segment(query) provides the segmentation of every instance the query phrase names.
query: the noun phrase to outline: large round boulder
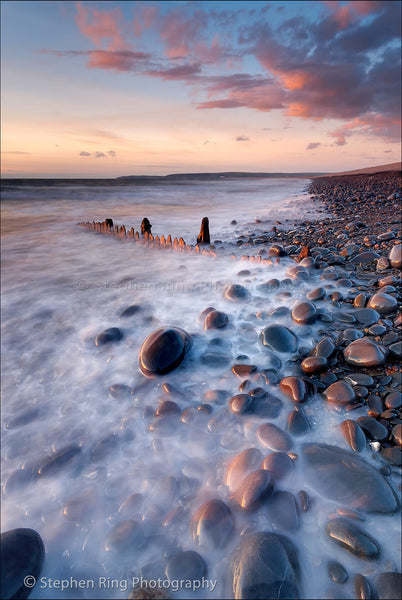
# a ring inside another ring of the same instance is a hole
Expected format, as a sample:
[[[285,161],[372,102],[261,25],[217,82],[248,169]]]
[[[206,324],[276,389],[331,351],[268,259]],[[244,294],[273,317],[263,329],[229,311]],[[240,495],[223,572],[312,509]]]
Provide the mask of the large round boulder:
[[[146,339],[142,345],[139,354],[139,365],[142,372],[147,376],[160,375],[168,373],[178,367],[183,360],[187,351],[191,348],[192,342],[190,335],[185,331],[176,327],[162,327],[151,333]]]
[[[43,542],[40,536],[35,530],[24,528],[20,528],[7,531],[1,534],[1,596],[4,600],[13,598],[24,599],[28,598],[41,572],[45,554],[45,550]]]
[[[394,245],[390,251],[389,256],[388,254],[389,261],[392,267],[401,269],[402,267],[402,244],[398,244],[400,245]]]
[[[218,547],[223,547],[227,542],[234,528],[234,522],[232,514],[229,508],[221,501],[217,499],[213,499],[202,505],[195,513],[191,523],[191,530],[194,541],[200,545],[213,548]]]
[[[356,509],[374,513],[392,513],[398,509],[398,501],[393,490],[381,473],[375,468],[355,454],[330,445],[318,443],[308,443],[303,446],[302,455],[306,480],[313,489],[324,497],[352,509]]]
[[[388,352],[386,348],[370,339],[365,337],[358,339],[351,342],[344,350],[344,357],[347,363],[357,366],[364,367],[370,367],[382,365],[385,361]]]
[[[263,329],[260,335],[260,341],[263,346],[269,348],[278,352],[282,352],[286,353],[291,352],[295,352],[297,348],[297,338],[291,330],[280,324],[274,324],[268,326]]]
[[[300,593],[298,589],[298,579],[299,568],[296,550],[292,542],[286,536],[268,532],[261,532],[242,539],[230,558],[230,579],[232,584],[229,596],[238,599],[296,599],[300,597]]]

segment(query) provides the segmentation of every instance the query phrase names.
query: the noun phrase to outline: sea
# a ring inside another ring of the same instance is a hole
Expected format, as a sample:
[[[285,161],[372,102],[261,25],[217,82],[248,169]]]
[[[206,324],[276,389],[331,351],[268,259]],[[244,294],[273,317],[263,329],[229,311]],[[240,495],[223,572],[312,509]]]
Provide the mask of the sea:
[[[244,534],[276,530],[265,509],[248,514],[234,511],[234,531],[224,548],[201,548],[192,535],[191,520],[202,503],[216,498],[230,505],[230,492],[224,483],[227,464],[243,450],[254,446],[269,455],[258,443],[255,433],[262,417],[232,415],[225,400],[200,411],[210,390],[224,390],[229,398],[238,393],[241,382],[230,370],[234,362],[248,362],[260,369],[269,367],[269,359],[258,341],[262,328],[273,322],[270,313],[281,306],[290,308],[313,287],[321,285],[319,275],[263,296],[258,291],[259,285],[273,278],[283,281],[293,262],[288,256],[268,264],[243,260],[245,256],[256,256],[262,247],[257,238],[272,235],[271,228],[294,230],[304,221],[326,217],[325,208],[308,194],[309,179],[275,179],[173,182],[168,185],[109,185],[102,183],[19,185],[3,181],[1,223],[2,351],[1,472],[2,494],[1,531],[23,527],[37,530],[45,543],[46,557],[41,575],[29,598],[127,598],[132,588],[141,581],[154,582],[173,598],[230,598],[229,557]],[[302,569],[301,584],[303,598],[354,597],[353,574],[358,572],[370,578],[379,572],[395,570],[400,559],[400,521],[396,515],[365,515],[364,527],[382,545],[379,561],[364,561],[335,545],[325,534],[325,523],[338,506],[311,490],[296,462],[299,446],[303,441],[320,441],[350,450],[338,426],[346,416],[313,397],[304,408],[312,427],[306,438],[294,440],[295,471],[281,482],[281,489],[296,495],[303,489],[312,496],[312,509],[300,515],[300,527],[286,533],[298,550]],[[183,238],[187,244],[195,246],[202,218],[207,216],[216,256],[163,250],[85,230],[76,223],[112,218],[114,223],[139,230],[143,217],[150,219],[153,234]],[[167,375],[149,379],[140,372],[138,359],[141,346],[151,332],[162,326],[181,327],[194,338],[193,349],[182,365]],[[197,551],[206,565],[201,589],[176,586],[167,576],[166,563],[182,551]],[[162,400],[173,399],[186,417],[178,417],[172,430],[157,426],[154,413]],[[288,316],[280,322],[293,330],[306,347],[311,347],[324,334],[322,322],[307,326],[295,325]],[[200,314],[210,306],[229,315],[229,325],[223,330],[205,331]],[[338,587],[328,578],[327,561],[339,560],[350,574],[349,581]],[[292,405],[273,383],[264,387],[283,401],[283,409],[272,422],[284,430]],[[229,284],[241,284],[250,291],[251,302],[231,303],[223,295]],[[113,326],[122,329],[123,340],[100,347],[95,345],[96,335]],[[206,365],[200,357],[213,346],[231,358],[228,365]],[[52,457],[64,451],[65,460],[37,474]],[[292,362],[281,358],[280,374],[292,374]],[[369,445],[362,455],[370,464],[379,464]],[[130,317],[122,318],[122,312],[133,304],[138,307]]]

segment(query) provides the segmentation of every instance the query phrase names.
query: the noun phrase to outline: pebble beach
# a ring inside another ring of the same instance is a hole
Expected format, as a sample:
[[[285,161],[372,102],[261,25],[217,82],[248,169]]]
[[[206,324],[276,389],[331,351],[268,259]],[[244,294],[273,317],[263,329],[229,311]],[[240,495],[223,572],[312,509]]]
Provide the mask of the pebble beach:
[[[19,507],[2,536],[2,598],[11,598],[125,598],[377,598],[387,600],[401,597],[400,501],[402,456],[401,385],[401,236],[401,172],[393,171],[370,174],[318,177],[307,183],[305,218],[294,220],[285,213],[266,229],[263,220],[238,231],[234,213],[232,238],[185,251],[181,244],[160,250],[139,244],[137,262],[146,271],[153,264],[144,262],[149,253],[170,254],[160,273],[170,268],[182,285],[196,277],[199,263],[214,285],[193,296],[153,298],[153,305],[111,294],[90,325],[59,321],[60,331],[70,328],[64,356],[81,364],[84,401],[65,392],[75,362],[53,365],[61,400],[50,447],[46,436],[36,439],[35,427],[47,407],[38,400],[14,415],[5,414],[3,427],[10,436],[5,449],[5,464],[11,465],[2,481],[5,500]],[[130,243],[104,235],[106,228],[87,231],[77,227],[77,235],[101,245]],[[49,493],[53,501],[48,517],[40,510],[38,496]],[[69,434],[62,425],[73,410],[81,417]],[[81,309],[83,318],[95,291],[88,286]],[[67,582],[65,588],[49,587],[49,580]],[[119,281],[129,276],[122,265]],[[75,581],[97,581],[81,587]],[[177,313],[169,312],[174,301]]]

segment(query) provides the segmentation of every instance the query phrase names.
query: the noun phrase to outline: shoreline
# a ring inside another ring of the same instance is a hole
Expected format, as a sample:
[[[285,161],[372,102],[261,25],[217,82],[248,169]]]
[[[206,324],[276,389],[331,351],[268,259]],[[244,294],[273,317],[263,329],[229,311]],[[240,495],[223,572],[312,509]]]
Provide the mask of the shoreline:
[[[282,230],[280,223],[272,228],[269,236],[260,235],[250,242],[257,245],[268,243],[282,248],[285,254],[295,259],[298,264],[322,270],[323,288],[327,287],[332,308],[337,308],[335,319],[328,319],[325,329],[335,339],[336,349],[330,364],[337,368],[337,380],[351,372],[374,377],[374,387],[358,389],[356,405],[349,405],[349,410],[366,406],[368,416],[374,418],[389,430],[387,437],[381,441],[373,437],[375,451],[393,468],[402,466],[400,406],[402,397],[401,392],[402,374],[398,365],[402,357],[401,336],[402,316],[400,310],[402,295],[401,279],[402,257],[402,234],[401,211],[402,186],[401,173],[397,171],[386,171],[381,173],[315,177],[308,188],[313,203],[319,201],[330,216],[320,220],[296,222],[290,231]],[[375,366],[367,364],[367,353],[361,352],[360,363],[352,366],[345,361],[343,352],[352,339],[359,335],[386,351],[386,360]],[[356,331],[347,340],[342,332],[349,329]],[[304,377],[308,374],[298,366],[294,370]],[[347,293],[335,291],[338,286],[348,287]],[[391,393],[393,400],[386,400]]]

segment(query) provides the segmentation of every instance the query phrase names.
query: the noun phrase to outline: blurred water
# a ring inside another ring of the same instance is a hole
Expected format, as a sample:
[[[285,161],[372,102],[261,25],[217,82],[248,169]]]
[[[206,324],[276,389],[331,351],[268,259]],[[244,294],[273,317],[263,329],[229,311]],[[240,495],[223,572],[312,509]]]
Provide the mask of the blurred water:
[[[176,400],[182,410],[200,405],[206,390],[223,389],[231,396],[238,393],[239,381],[227,366],[216,370],[201,364],[200,357],[213,337],[219,337],[234,364],[239,354],[246,354],[252,363],[263,369],[269,360],[258,344],[258,332],[272,321],[256,316],[279,306],[291,306],[318,282],[317,276],[293,288],[290,295],[260,296],[256,287],[270,278],[284,279],[290,258],[272,267],[232,260],[231,253],[242,253],[232,243],[235,234],[269,230],[274,221],[314,215],[302,179],[203,183],[168,187],[25,189],[9,190],[3,200],[2,225],[2,486],[2,531],[18,526],[37,529],[45,542],[47,556],[42,575],[46,578],[98,580],[100,576],[126,582],[141,571],[151,578],[164,577],[162,560],[183,549],[198,550],[208,565],[208,578],[217,581],[215,590],[169,592],[176,597],[227,597],[227,559],[244,526],[251,532],[272,529],[268,513],[262,510],[249,516],[235,513],[236,533],[223,551],[198,549],[190,535],[190,517],[205,500],[216,497],[228,502],[229,493],[223,482],[224,465],[241,450],[258,445],[255,432],[262,419],[251,415],[243,419],[232,416],[224,405],[213,406],[214,425],[208,428],[209,419],[200,414],[190,424],[178,421],[173,436],[148,430],[154,410],[166,395],[161,386],[164,381],[176,386],[183,393]],[[138,228],[143,216],[149,216],[155,234],[182,236],[188,243],[195,240],[203,215],[210,218],[212,239],[224,240],[219,258],[154,250],[89,232],[76,226],[76,221],[112,218],[119,223]],[[322,598],[328,585],[325,562],[329,557],[345,562],[344,553],[325,539],[324,523],[334,504],[320,499],[314,511],[303,516],[301,528],[291,536],[300,552],[304,574],[302,587],[306,598]],[[146,336],[161,325],[180,326],[194,336],[194,349],[183,366],[158,380],[147,380],[138,370],[138,352]],[[346,417],[339,412],[323,408],[320,401],[310,401],[305,410],[314,426],[309,438],[347,447],[337,425]],[[127,598],[130,586],[106,584],[102,587],[61,590],[37,585],[30,598]],[[398,520],[394,515],[366,519],[365,527],[383,544],[382,569],[398,558]],[[139,522],[144,542],[128,552],[105,551],[105,541],[113,526],[128,518]],[[30,477],[53,453],[71,447],[82,449],[74,459],[50,476]],[[220,332],[204,332],[197,317],[210,305],[229,314],[231,326]],[[239,282],[250,290],[253,300],[247,304],[231,304],[222,297],[225,285]],[[322,332],[322,323],[300,329],[288,318],[280,321],[294,330],[303,345],[312,345]],[[98,348],[94,345],[95,336],[107,327],[121,327],[125,337],[120,343]],[[347,556],[347,568],[371,576],[377,567]],[[284,428],[291,405],[275,386],[266,387],[284,400],[284,408],[274,423]],[[108,390],[116,382],[135,389],[131,396],[113,399]],[[298,471],[282,488],[296,493],[304,487],[303,473]],[[142,309],[128,319],[119,318],[122,310],[135,303]],[[128,508],[118,509],[131,494],[142,494]],[[246,277],[237,275],[242,268],[251,271]],[[283,365],[284,376],[291,367]],[[373,461],[368,449],[365,456]]]

